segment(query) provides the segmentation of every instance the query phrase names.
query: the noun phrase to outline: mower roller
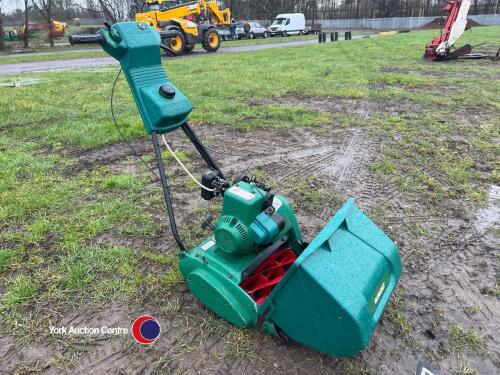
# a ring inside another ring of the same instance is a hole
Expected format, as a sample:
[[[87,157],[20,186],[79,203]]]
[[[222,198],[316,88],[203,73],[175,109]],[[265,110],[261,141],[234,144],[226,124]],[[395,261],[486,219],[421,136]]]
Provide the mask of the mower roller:
[[[126,22],[108,25],[95,35],[70,35],[70,44],[99,43],[105,51],[120,62],[148,134],[151,135],[172,233],[180,249],[179,268],[193,294],[209,309],[237,326],[261,329],[276,336],[282,340],[291,339],[322,352],[337,356],[350,356],[366,347],[397,283],[402,269],[401,260],[395,244],[357,207],[350,197],[318,235],[308,244],[303,241],[297,220],[289,201],[252,177],[242,176],[229,181],[207,151],[188,123],[188,117],[192,109],[191,103],[185,95],[170,82],[161,65],[159,33],[147,24],[139,22]],[[209,167],[199,182],[202,197],[207,200],[222,196],[222,212],[214,225],[211,217],[205,218],[201,224],[210,234],[193,249],[186,249],[177,229],[172,201],[158,141],[159,134],[170,151],[165,135],[180,128],[185,133]]]

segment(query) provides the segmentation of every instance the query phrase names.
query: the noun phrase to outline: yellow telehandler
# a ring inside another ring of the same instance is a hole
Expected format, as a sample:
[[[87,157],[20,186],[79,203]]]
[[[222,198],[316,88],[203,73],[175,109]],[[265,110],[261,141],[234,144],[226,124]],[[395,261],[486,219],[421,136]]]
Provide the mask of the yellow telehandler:
[[[220,45],[221,40],[216,28],[216,26],[229,25],[231,21],[231,13],[229,9],[220,10],[216,0],[199,0],[182,3],[176,0],[145,0],[140,11],[136,12],[135,17],[136,21],[144,22],[157,29],[160,33],[162,40],[162,48],[176,55],[180,55],[193,49],[196,43],[201,43],[204,49],[208,52],[214,52],[218,50]]]

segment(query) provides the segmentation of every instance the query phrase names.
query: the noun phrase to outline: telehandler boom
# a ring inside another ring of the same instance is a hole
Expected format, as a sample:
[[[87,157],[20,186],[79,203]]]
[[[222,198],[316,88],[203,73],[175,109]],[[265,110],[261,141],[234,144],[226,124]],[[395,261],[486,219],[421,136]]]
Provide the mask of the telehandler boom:
[[[176,55],[180,55],[193,49],[196,43],[201,43],[204,49],[208,52],[214,52],[218,50],[220,45],[221,40],[216,28],[216,26],[223,25],[229,25],[231,20],[231,14],[230,9],[220,10],[216,0],[198,0],[182,3],[176,0],[146,0],[143,5],[141,10],[135,14],[135,19],[139,22],[145,22],[159,31],[161,36],[162,44],[162,48]]]

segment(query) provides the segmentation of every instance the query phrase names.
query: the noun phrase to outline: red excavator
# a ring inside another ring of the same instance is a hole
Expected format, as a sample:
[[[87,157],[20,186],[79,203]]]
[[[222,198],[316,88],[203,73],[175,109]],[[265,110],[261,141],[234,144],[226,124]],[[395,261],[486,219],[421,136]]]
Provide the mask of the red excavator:
[[[498,59],[499,51],[494,57],[482,54],[471,54],[472,47],[469,43],[459,48],[455,48],[454,44],[468,27],[467,24],[467,15],[471,4],[471,0],[454,0],[450,1],[444,0],[446,4],[442,10],[442,14],[448,13],[444,30],[441,28],[441,35],[434,37],[431,43],[426,45],[424,56],[425,60],[436,61],[441,61],[462,58],[474,58],[472,59],[487,58]]]

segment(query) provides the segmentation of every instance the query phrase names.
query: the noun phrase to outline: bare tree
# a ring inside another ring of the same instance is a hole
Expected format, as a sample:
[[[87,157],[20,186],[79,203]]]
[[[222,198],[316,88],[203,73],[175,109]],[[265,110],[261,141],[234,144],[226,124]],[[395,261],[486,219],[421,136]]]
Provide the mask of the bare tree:
[[[29,35],[29,0],[24,0],[24,28],[23,35],[24,47],[28,49]]]
[[[112,0],[98,0],[105,18],[113,23],[116,23],[118,18],[116,14],[115,10],[113,6],[114,5]]]
[[[49,42],[50,46],[54,46],[53,26],[52,13],[53,0],[32,0],[34,8],[40,13],[45,20],[48,27],[48,32]]]
[[[96,17],[96,18],[100,16],[101,11],[100,6],[97,2],[96,0],[85,0],[82,6],[80,3],[79,8],[81,12],[85,12],[88,16]]]
[[[3,17],[1,9],[1,0],[0,3],[0,50],[4,50],[5,48],[4,32],[3,21]]]
[[[139,3],[134,0],[98,0],[100,7],[105,18],[110,22],[114,23],[125,20],[129,15],[130,10],[133,3]]]

